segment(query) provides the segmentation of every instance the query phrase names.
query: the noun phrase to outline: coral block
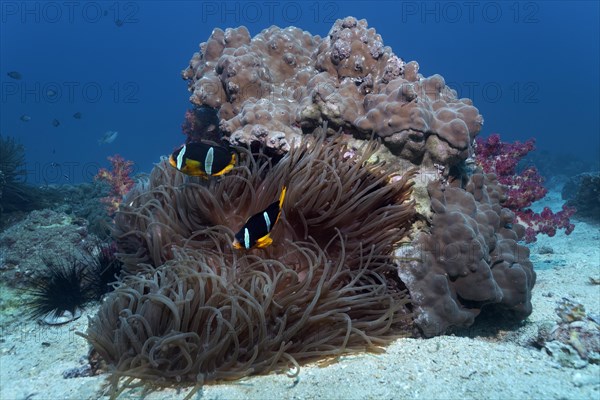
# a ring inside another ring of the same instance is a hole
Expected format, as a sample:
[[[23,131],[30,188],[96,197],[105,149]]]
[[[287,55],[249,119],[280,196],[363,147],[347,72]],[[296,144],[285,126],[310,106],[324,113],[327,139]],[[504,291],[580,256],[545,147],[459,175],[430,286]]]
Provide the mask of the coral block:
[[[304,132],[309,132],[327,121],[332,132],[341,128],[358,137],[367,138],[373,135],[379,137],[392,153],[419,165],[443,165],[448,170],[468,158],[472,141],[482,128],[483,118],[471,100],[458,97],[441,75],[423,76],[416,61],[406,62],[385,45],[381,36],[364,20],[348,17],[336,21],[327,35],[319,37],[296,27],[280,28],[272,25],[252,38],[246,27],[213,30],[208,40],[200,44],[200,51],[195,53],[182,75],[187,82],[191,101],[195,106],[218,109],[221,134],[230,144],[255,147],[265,143],[269,153],[279,155],[287,153],[295,141],[301,140]],[[193,113],[187,113],[183,129],[188,136],[195,136],[197,121]]]

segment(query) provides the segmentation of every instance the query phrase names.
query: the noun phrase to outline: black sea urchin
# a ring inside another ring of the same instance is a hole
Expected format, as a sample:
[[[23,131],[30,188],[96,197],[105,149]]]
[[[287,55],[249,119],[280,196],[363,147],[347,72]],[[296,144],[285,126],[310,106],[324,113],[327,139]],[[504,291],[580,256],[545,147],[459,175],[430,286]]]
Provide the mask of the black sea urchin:
[[[104,295],[112,290],[112,283],[115,282],[122,269],[122,262],[115,257],[116,246],[112,243],[103,245],[98,248],[98,255],[90,260],[90,268],[86,274],[86,280],[88,281],[89,293],[93,300],[100,300]]]
[[[100,300],[104,295],[112,290],[111,284],[116,281],[121,270],[122,264],[115,256],[115,244],[104,244],[99,247],[97,255],[82,254],[78,255],[72,255],[70,260],[59,263],[46,261],[46,272],[39,278],[34,281],[31,288],[27,290],[34,298],[26,304],[30,307],[30,315],[34,318],[39,319],[43,322],[51,325],[65,323],[77,318],[81,315],[81,311],[86,303]]]
[[[81,315],[81,309],[89,300],[89,286],[85,282],[85,264],[73,257],[71,260],[59,263],[46,261],[46,272],[33,282],[32,286],[28,291],[34,298],[27,303],[31,317],[38,319],[45,323],[53,325],[65,323],[77,318]]]

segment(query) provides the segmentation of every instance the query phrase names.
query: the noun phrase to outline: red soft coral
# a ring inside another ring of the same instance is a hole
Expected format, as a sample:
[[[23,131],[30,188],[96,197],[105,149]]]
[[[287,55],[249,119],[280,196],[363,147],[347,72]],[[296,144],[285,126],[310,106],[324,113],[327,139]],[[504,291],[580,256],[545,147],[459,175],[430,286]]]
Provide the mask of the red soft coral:
[[[547,207],[540,213],[533,212],[529,207],[535,202],[546,196],[547,190],[543,185],[544,180],[535,167],[531,166],[517,173],[517,165],[525,155],[534,150],[535,140],[531,139],[523,143],[518,141],[511,143],[501,142],[499,134],[493,134],[485,140],[477,137],[476,161],[486,173],[496,173],[499,182],[507,187],[507,198],[503,205],[513,211],[517,217],[518,222],[526,227],[525,241],[529,243],[536,241],[536,234],[543,233],[551,237],[555,235],[557,229],[564,229],[566,234],[573,232],[574,226],[569,219],[575,212],[574,208],[563,205],[561,212],[554,213]]]
[[[134,183],[133,179],[130,176],[133,170],[133,162],[125,159],[121,156],[117,154],[116,155],[107,157],[112,167],[110,171],[104,168],[100,169],[94,179],[107,182],[110,186],[110,194],[100,200],[107,206],[107,212],[111,217],[115,214],[124,195],[128,193]]]

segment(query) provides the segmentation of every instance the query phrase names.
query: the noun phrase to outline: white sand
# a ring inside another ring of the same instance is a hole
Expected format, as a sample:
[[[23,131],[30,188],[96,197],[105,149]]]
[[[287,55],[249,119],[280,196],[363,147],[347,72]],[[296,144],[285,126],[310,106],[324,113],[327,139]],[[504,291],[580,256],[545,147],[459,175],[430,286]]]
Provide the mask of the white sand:
[[[589,283],[589,277],[600,278],[600,229],[575,220],[576,229],[569,237],[560,232],[553,238],[541,236],[532,248],[532,258],[538,276],[533,295],[533,312],[526,322],[510,330],[495,330],[485,327],[474,328],[464,336],[445,336],[428,339],[399,339],[388,347],[385,354],[361,354],[344,358],[337,363],[322,368],[315,365],[303,366],[296,380],[283,375],[253,377],[229,384],[207,385],[192,398],[201,399],[306,399],[329,398],[359,399],[600,399],[600,365],[589,365],[581,369],[563,368],[549,355],[526,345],[536,334],[539,325],[557,320],[554,308],[563,296],[583,304],[589,314],[600,314],[600,286]],[[0,399],[103,399],[105,376],[67,379],[62,378],[63,371],[82,365],[88,350],[86,341],[73,333],[87,329],[87,317],[97,309],[90,309],[78,320],[61,327],[42,327],[31,321],[19,321],[18,307],[7,307],[0,317],[2,326],[0,348]],[[148,394],[146,400],[182,398],[190,390],[165,389]],[[141,398],[141,388],[125,392],[120,398]],[[538,254],[540,246],[551,246],[554,254]],[[555,207],[560,201],[554,192],[547,201]],[[3,292],[1,298],[7,298],[10,294]]]

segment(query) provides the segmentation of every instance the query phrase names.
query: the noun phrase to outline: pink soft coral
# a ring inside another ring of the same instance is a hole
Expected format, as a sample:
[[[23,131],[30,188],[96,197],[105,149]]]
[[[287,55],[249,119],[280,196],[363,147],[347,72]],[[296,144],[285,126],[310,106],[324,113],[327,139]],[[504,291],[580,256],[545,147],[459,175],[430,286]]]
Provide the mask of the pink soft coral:
[[[100,169],[94,179],[107,182],[110,186],[110,194],[100,200],[106,205],[109,216],[113,216],[118,209],[124,195],[128,193],[134,183],[133,179],[130,176],[133,169],[133,162],[125,159],[121,156],[117,154],[116,155],[107,157],[112,167],[110,171],[104,168]]]
[[[551,237],[555,235],[557,229],[564,229],[566,234],[573,232],[574,226],[569,219],[575,212],[574,208],[563,205],[561,212],[554,213],[546,206],[541,213],[535,213],[529,208],[533,202],[540,200],[547,194],[547,190],[543,185],[544,180],[535,167],[531,166],[518,173],[517,166],[523,157],[534,149],[535,139],[530,139],[523,143],[517,141],[513,143],[501,142],[499,134],[493,134],[485,140],[477,137],[476,161],[486,173],[496,173],[499,182],[508,188],[507,199],[503,205],[515,213],[518,222],[526,227],[525,242],[536,242],[536,234],[543,233]]]

